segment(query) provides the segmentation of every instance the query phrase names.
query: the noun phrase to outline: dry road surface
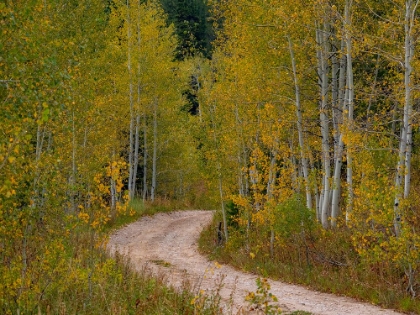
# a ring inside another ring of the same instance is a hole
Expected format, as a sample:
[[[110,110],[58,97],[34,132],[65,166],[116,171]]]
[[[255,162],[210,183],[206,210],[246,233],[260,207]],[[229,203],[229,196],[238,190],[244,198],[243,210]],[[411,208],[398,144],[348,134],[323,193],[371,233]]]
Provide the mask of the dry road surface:
[[[220,265],[199,254],[197,247],[197,241],[200,233],[205,226],[211,223],[213,212],[209,211],[179,211],[175,212],[158,214],[152,217],[146,217],[119,230],[112,235],[108,244],[109,250],[113,253],[118,252],[129,257],[136,268],[140,270],[146,266],[156,273],[164,273],[170,284],[176,287],[180,287],[187,277],[197,292],[201,290],[210,293],[214,291],[223,276],[223,287],[220,293],[223,300],[224,309],[226,314],[239,314],[249,306],[244,299],[248,292],[256,292],[255,275],[238,271],[227,265]],[[394,311],[382,309],[366,303],[362,303],[352,299],[309,290],[303,287],[270,280],[271,292],[278,298],[279,304],[283,310],[288,311],[300,310],[321,315],[366,315],[381,314],[385,315],[400,314]]]

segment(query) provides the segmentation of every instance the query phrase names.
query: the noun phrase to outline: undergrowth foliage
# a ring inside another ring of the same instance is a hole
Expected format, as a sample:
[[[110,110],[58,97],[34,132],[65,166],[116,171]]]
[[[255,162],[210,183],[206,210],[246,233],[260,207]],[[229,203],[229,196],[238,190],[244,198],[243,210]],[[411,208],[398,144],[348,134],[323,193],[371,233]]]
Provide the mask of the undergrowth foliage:
[[[220,313],[217,295],[200,294],[197,303],[190,303],[195,299],[194,290],[186,281],[180,289],[169,288],[163,276],[154,276],[146,269],[136,272],[127,258],[117,253],[111,258],[105,249],[108,234],[96,229],[83,219],[76,217],[67,220],[67,225],[61,234],[57,233],[51,238],[45,238],[32,246],[27,251],[28,257],[37,257],[28,261],[25,278],[20,278],[19,270],[2,275],[0,307],[0,314],[14,314],[110,314],[216,314]],[[145,206],[141,201],[137,200],[130,203],[125,214],[120,214],[108,222],[106,231],[110,231],[122,225],[133,221],[142,216],[162,211],[162,207],[155,207],[149,204]],[[25,280],[24,286],[19,278]]]
[[[337,294],[347,295],[389,308],[395,308],[405,311],[420,312],[420,304],[418,300],[411,298],[407,289],[408,281],[408,275],[403,265],[394,260],[384,259],[374,259],[361,253],[359,249],[353,241],[354,233],[351,228],[345,227],[334,230],[326,230],[313,220],[313,212],[307,209],[298,195],[275,207],[275,223],[247,220],[242,219],[246,215],[241,207],[228,222],[240,222],[229,226],[229,241],[223,246],[217,246],[214,241],[216,237],[218,223],[221,219],[220,214],[215,217],[213,224],[203,231],[199,244],[201,251],[210,257],[224,263],[229,263],[244,270],[254,272],[262,276],[289,282],[307,285],[314,289]],[[273,252],[270,252],[269,236],[273,225],[276,235]],[[264,299],[263,283],[259,280],[263,296],[252,295],[247,298]],[[369,255],[375,255],[374,251]]]
[[[249,302],[251,310],[260,310],[264,312],[264,314],[271,315],[281,314],[281,308],[277,305],[272,302],[278,302],[277,297],[273,295],[270,291],[271,286],[266,278],[256,278],[257,290],[254,292],[249,292],[245,299],[245,300]]]

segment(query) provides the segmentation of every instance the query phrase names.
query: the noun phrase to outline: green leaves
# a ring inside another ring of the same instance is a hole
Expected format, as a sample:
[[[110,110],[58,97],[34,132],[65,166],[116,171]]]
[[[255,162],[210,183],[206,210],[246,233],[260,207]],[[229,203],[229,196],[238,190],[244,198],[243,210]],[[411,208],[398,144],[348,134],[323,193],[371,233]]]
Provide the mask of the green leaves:
[[[47,122],[49,118],[50,110],[49,108],[45,108],[42,112],[42,120],[43,122]]]

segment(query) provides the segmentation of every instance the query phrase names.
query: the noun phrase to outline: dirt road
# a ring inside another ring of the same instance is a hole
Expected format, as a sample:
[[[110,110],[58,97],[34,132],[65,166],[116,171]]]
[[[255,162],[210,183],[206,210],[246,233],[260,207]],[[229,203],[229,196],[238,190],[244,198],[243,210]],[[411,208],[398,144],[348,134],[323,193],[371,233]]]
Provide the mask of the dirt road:
[[[256,290],[255,275],[238,271],[226,265],[221,266],[199,254],[197,248],[197,240],[202,229],[212,221],[213,212],[208,211],[182,211],[166,214],[158,214],[152,217],[146,217],[119,230],[111,236],[108,246],[112,254],[116,251],[129,256],[136,268],[140,269],[147,265],[156,273],[163,272],[172,286],[179,287],[187,276],[197,291],[202,290],[209,292],[214,291],[219,280],[223,277],[223,287],[220,293],[224,301],[224,307],[226,314],[236,314],[242,309],[248,306],[244,299],[248,292]],[[278,299],[283,310],[293,311],[300,310],[322,315],[370,315],[377,314],[390,315],[399,313],[389,310],[385,310],[369,304],[358,302],[349,298],[311,291],[303,287],[287,284],[277,281],[271,281],[271,291]]]

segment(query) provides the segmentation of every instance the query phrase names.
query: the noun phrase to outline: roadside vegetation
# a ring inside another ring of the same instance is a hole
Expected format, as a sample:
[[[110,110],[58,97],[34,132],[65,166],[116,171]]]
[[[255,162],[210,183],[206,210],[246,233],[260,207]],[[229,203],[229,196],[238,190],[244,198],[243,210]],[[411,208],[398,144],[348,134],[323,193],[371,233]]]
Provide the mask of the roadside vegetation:
[[[33,244],[26,254],[31,255],[44,251],[39,260],[28,265],[26,279],[31,278],[24,284],[14,282],[15,287],[6,284],[12,275],[2,274],[3,281],[1,287],[0,312],[5,315],[18,314],[121,314],[191,314],[220,314],[217,297],[200,294],[186,282],[181,289],[176,290],[168,285],[164,276],[154,276],[146,269],[135,271],[127,258],[117,254],[111,258],[105,249],[109,233],[117,228],[134,221],[145,215],[152,215],[158,212],[174,210],[173,206],[166,202],[144,203],[140,200],[134,200],[127,208],[127,212],[123,213],[107,223],[102,230],[94,229],[91,225],[69,220],[62,234],[57,233],[51,238],[40,239],[37,244]],[[200,295],[200,304],[191,302]]]
[[[227,243],[218,243],[218,227],[222,217],[220,212],[214,218],[213,223],[202,232],[199,242],[200,251],[211,259],[222,263],[229,264],[239,269],[266,277],[290,283],[300,284],[316,290],[340,295],[344,295],[384,307],[411,313],[420,313],[420,304],[418,300],[410,297],[407,291],[407,280],[403,267],[391,261],[383,261],[369,262],[358,254],[357,249],[351,244],[352,230],[343,228],[339,231],[324,230],[311,219],[312,211],[308,210],[299,198],[291,200],[287,203],[278,207],[279,212],[290,216],[279,216],[275,230],[277,235],[281,235],[277,241],[271,256],[270,243],[261,241],[261,235],[269,235],[270,230],[252,223],[249,230],[237,223],[241,218],[241,214],[234,210],[229,214],[229,239]]]

